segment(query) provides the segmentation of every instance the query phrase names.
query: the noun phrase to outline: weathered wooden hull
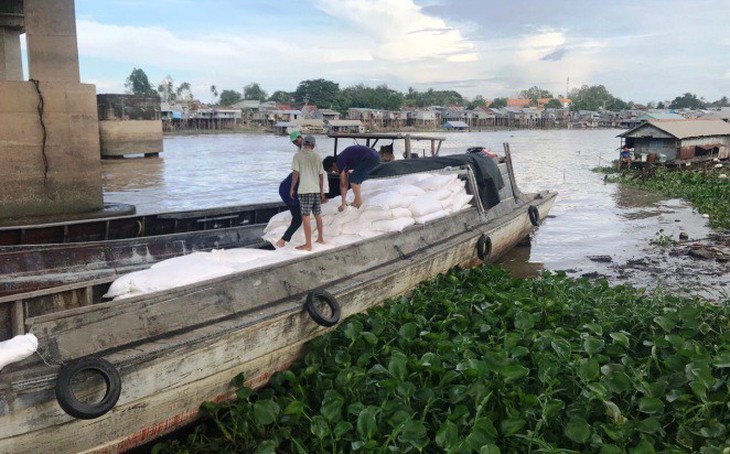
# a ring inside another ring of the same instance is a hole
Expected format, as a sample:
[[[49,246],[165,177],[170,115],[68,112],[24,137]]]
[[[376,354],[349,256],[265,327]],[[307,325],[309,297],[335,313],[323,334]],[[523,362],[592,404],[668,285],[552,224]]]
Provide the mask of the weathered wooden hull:
[[[30,243],[9,245],[0,245],[0,296],[33,291],[64,284],[113,276],[148,267],[155,262],[197,251],[203,251],[219,248],[255,247],[263,245],[261,238],[265,225],[272,216],[285,209],[284,204],[264,204],[152,215],[100,219],[84,222],[30,226],[21,227],[27,231],[24,236],[39,239],[43,237],[58,242],[39,244]],[[64,237],[61,232],[69,227],[78,234]],[[135,231],[125,228],[116,231],[117,226],[130,226]],[[4,233],[12,232],[8,227]]]
[[[521,196],[519,202],[501,204],[484,214],[473,208],[437,221],[332,250],[305,256],[290,262],[126,300],[96,304],[42,315],[28,320],[47,362],[54,365],[91,354],[105,358],[118,368],[122,381],[122,394],[114,409],[95,420],[77,420],[63,412],[55,399],[54,388],[59,367],[46,365],[36,356],[7,367],[0,376],[0,452],[118,452],[143,444],[196,419],[201,401],[232,398],[231,378],[244,371],[251,386],[263,386],[274,371],[286,369],[301,353],[305,342],[327,330],[314,323],[302,307],[308,291],[315,288],[327,290],[339,300],[343,318],[383,302],[390,297],[405,294],[418,284],[458,265],[469,265],[477,260],[476,246],[481,234],[491,238],[492,250],[488,260],[494,260],[524,238],[533,228],[528,215],[528,206],[536,206],[544,219],[556,198],[554,192],[535,196]]]

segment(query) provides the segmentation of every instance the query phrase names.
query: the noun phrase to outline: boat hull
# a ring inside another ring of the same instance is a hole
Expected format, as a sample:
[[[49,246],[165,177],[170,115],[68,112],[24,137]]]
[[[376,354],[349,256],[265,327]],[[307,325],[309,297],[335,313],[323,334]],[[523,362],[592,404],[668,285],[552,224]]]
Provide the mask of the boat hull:
[[[277,265],[227,276],[163,292],[51,313],[27,320],[39,339],[41,353],[50,365],[89,355],[104,357],[118,368],[122,382],[121,396],[113,410],[94,420],[77,420],[62,411],[55,399],[54,386],[59,367],[49,367],[36,356],[8,368],[0,378],[0,390],[4,400],[0,406],[0,452],[120,452],[143,444],[197,419],[200,402],[225,400],[233,396],[230,380],[242,372],[252,388],[264,385],[274,371],[287,369],[302,353],[306,342],[328,330],[316,324],[302,307],[309,291],[326,290],[338,299],[344,318],[411,291],[415,286],[456,266],[469,266],[480,262],[477,256],[479,238],[488,237],[492,248],[485,261],[494,261],[528,235],[535,227],[528,207],[535,206],[541,220],[546,217],[555,200],[556,193],[517,195],[506,189],[500,204],[483,213],[473,207],[424,225],[411,226],[401,233],[392,233],[334,249],[308,255]]]

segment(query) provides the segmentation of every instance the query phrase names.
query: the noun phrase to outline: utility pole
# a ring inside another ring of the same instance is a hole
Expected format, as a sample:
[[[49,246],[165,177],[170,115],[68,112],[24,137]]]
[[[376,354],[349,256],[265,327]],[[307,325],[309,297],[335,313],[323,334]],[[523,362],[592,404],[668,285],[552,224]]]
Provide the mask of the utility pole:
[[[569,82],[569,75],[566,80],[566,90],[565,97],[568,98]]]

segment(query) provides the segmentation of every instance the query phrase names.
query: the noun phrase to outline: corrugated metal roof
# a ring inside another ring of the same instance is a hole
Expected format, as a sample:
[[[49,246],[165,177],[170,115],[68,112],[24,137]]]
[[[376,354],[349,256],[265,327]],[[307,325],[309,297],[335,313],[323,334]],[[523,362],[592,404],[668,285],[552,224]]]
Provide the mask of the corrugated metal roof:
[[[695,137],[720,136],[730,135],[730,124],[720,120],[716,120],[694,119],[695,120],[650,120],[646,123],[637,126],[617,136],[618,137],[624,137],[632,133],[641,128],[654,127],[663,131],[679,139],[683,139]]]

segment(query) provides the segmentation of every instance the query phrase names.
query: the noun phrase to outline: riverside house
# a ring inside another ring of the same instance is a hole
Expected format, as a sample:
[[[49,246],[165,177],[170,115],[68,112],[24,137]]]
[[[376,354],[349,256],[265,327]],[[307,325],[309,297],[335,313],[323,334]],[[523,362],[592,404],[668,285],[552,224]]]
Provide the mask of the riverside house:
[[[635,150],[636,155],[664,155],[668,161],[677,160],[691,160],[699,158],[728,158],[728,152],[730,148],[730,124],[721,120],[712,120],[696,119],[686,120],[649,120],[617,136],[623,139],[624,143]]]

